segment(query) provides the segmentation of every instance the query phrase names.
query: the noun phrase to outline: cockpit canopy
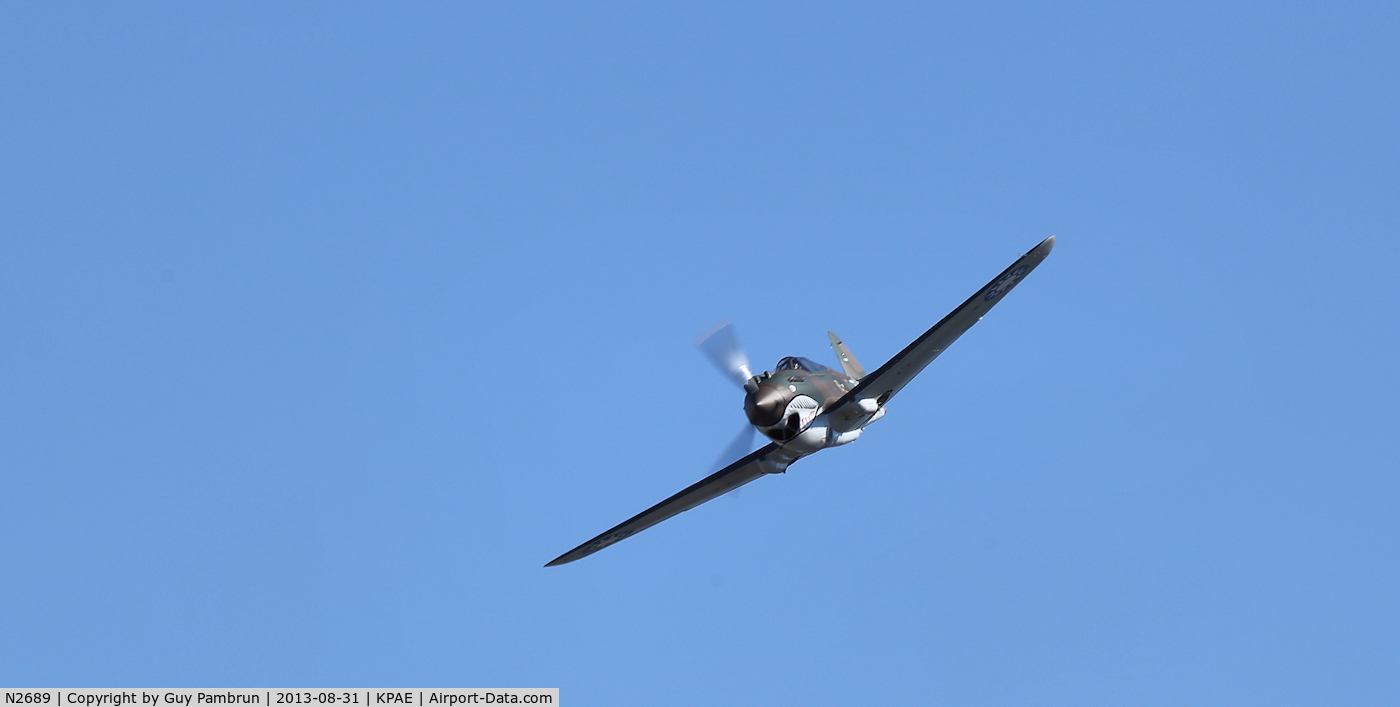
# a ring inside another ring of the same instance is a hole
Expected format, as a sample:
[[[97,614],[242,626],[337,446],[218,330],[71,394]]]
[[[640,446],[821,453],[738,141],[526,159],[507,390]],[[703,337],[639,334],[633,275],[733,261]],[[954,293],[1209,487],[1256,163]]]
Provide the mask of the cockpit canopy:
[[[784,357],[778,362],[775,368],[776,371],[782,371],[797,370],[801,371],[814,372],[822,370],[824,367],[809,359],[802,357]]]

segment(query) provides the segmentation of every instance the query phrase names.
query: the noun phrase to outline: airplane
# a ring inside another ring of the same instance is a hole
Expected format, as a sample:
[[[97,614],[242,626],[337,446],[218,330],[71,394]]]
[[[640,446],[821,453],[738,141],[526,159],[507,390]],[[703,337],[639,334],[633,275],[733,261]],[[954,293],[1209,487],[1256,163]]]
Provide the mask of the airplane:
[[[887,402],[986,313],[1051,253],[1056,237],[1049,236],[874,372],[867,374],[842,341],[831,331],[828,336],[842,368],[839,372],[803,357],[783,357],[772,370],[754,376],[729,322],[722,322],[695,342],[713,363],[745,389],[744,409],[750,425],[725,454],[730,458],[752,447],[752,431],[760,432],[772,441],[687,488],[549,562],[546,567],[573,562],[766,475],[783,473],[797,460],[821,450],[854,442],[866,427],[885,416]]]

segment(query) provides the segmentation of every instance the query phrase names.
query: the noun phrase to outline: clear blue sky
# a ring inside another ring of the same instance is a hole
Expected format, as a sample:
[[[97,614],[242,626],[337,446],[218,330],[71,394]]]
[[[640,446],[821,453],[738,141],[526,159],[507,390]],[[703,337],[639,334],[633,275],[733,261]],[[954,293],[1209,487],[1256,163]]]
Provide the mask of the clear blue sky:
[[[4,5],[0,29],[0,686],[559,686],[568,705],[948,704],[971,705],[1393,704],[1400,701],[1400,456],[1397,452],[1400,260],[1400,7],[1393,3],[1086,3],[1071,7],[983,2],[831,5],[467,4]],[[857,444],[823,453],[575,564],[544,570],[543,563],[703,476],[742,423],[741,396],[692,349],[692,338],[727,315],[757,364],[801,354],[834,364],[825,333],[835,329],[869,368],[880,364],[1038,241],[1054,233],[1055,254],[913,384]]]

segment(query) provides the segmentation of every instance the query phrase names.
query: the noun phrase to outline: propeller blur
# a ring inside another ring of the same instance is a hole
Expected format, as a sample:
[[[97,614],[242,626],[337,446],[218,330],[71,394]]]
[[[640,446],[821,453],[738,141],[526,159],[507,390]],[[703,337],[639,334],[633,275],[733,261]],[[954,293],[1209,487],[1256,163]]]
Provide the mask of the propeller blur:
[[[719,371],[742,387],[752,375],[749,360],[739,343],[729,320],[725,318],[695,340],[695,344]]]

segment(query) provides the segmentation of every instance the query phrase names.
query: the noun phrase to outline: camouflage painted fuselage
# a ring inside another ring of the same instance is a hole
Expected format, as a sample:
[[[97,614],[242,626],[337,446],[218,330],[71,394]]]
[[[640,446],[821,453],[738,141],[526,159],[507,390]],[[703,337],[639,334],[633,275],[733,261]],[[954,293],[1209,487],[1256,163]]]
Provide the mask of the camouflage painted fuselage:
[[[815,419],[843,397],[858,383],[855,379],[804,357],[788,357],[779,361],[776,369],[754,377],[746,384],[745,411],[751,423],[772,440],[781,443],[791,442],[809,428]]]

